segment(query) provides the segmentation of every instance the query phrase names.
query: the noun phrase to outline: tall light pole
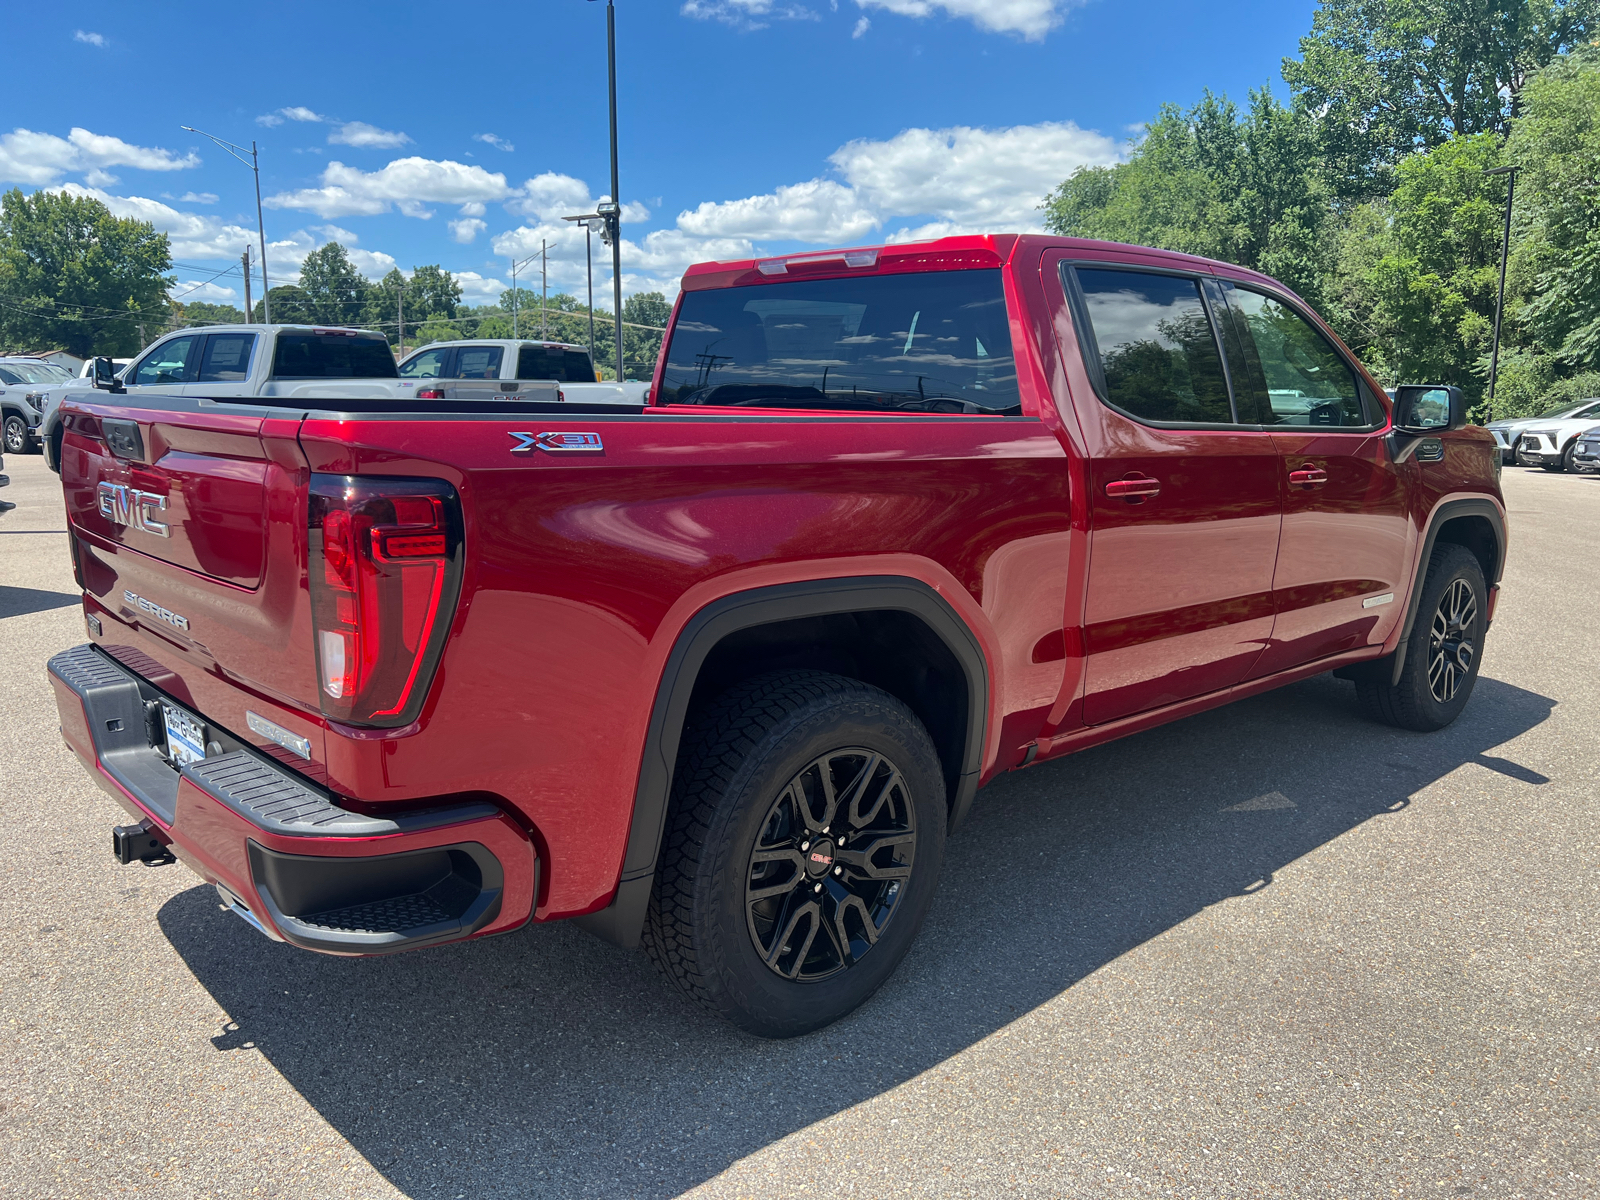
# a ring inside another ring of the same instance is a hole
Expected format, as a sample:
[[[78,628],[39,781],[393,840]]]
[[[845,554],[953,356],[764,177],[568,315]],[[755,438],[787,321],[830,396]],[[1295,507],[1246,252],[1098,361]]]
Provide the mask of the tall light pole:
[[[1508,175],[1508,192],[1505,211],[1503,240],[1493,337],[1491,369],[1488,400],[1488,420],[1492,420],[1498,367],[1498,358],[1512,218],[1512,210],[1516,174],[1519,168],[1515,164],[1486,170],[1484,174],[1493,176]]]
[[[260,246],[260,266],[263,279],[262,289],[265,324],[271,324],[269,285],[267,274],[267,261],[264,230],[264,223],[259,176],[258,150],[254,139],[248,152],[250,156],[248,161],[243,157],[245,149],[218,137],[192,127],[182,126],[183,130],[208,138],[238,160],[251,168],[255,177],[255,187],[258,216],[258,230]]]
[[[513,333],[514,339],[519,337],[519,326],[520,292],[517,286],[517,272],[540,255],[531,255],[519,263],[512,255],[511,271],[513,298],[513,318],[514,326]]]
[[[606,239],[612,248],[616,360],[616,376],[619,383],[623,380],[623,344],[622,289],[620,251],[620,190],[618,157],[614,0],[607,0],[608,64],[610,131],[611,194],[608,202],[597,205],[597,213],[607,220]]]
[[[586,235],[586,266],[588,289],[588,311],[590,360],[593,365],[595,354],[594,306],[592,260],[592,232],[597,223],[603,223],[604,219],[597,213],[562,217],[566,221],[581,221]]]

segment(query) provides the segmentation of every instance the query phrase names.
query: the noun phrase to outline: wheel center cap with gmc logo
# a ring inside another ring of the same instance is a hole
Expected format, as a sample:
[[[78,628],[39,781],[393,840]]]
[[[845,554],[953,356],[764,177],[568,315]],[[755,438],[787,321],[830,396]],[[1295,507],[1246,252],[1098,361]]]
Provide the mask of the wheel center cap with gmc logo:
[[[835,847],[833,841],[826,839],[820,839],[813,842],[806,854],[806,866],[808,874],[814,877],[819,877],[828,873],[832,867],[834,861]]]

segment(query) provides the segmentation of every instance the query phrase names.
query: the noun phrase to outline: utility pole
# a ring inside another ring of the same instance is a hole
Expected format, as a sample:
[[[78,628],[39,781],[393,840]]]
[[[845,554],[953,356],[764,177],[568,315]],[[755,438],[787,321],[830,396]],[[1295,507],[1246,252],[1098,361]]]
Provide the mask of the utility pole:
[[[1508,175],[1508,192],[1505,211],[1503,241],[1492,348],[1491,374],[1489,384],[1487,421],[1492,419],[1498,368],[1498,358],[1509,245],[1516,174],[1519,168],[1513,164],[1484,171],[1486,175]]]
[[[541,243],[541,338],[548,341],[547,316],[548,287],[547,270],[547,241],[542,238]]]
[[[251,293],[251,264],[250,247],[246,245],[242,254],[242,264],[244,283],[245,307],[245,323],[253,323],[253,305]]]
[[[605,219],[597,213],[564,216],[562,220],[581,222],[586,234],[586,268],[588,292],[588,314],[589,336],[588,343],[591,365],[595,364],[595,348],[594,299],[592,262],[592,233],[597,223],[603,225]]]
[[[397,291],[398,353],[398,357],[404,358],[405,348],[404,344],[405,332],[405,325],[403,313],[403,303],[404,281],[402,277],[400,286]]]
[[[260,243],[260,263],[263,279],[264,324],[270,324],[270,287],[267,276],[267,260],[259,172],[258,148],[254,139],[248,152],[250,156],[248,162],[243,156],[245,152],[243,147],[191,127],[181,126],[183,130],[195,133],[206,138],[252,169],[255,179],[255,187],[258,216],[258,232]]]
[[[513,301],[513,335],[514,339],[520,338],[519,325],[520,297],[520,290],[517,285],[517,276],[520,269],[532,262],[535,256],[531,255],[519,263],[513,255],[511,259],[511,270]]]
[[[621,207],[618,156],[618,139],[614,0],[607,0],[608,66],[610,129],[611,188],[609,215],[604,206],[597,206],[597,211],[608,216],[613,262],[613,280],[616,357],[616,378],[619,383],[624,380],[624,362],[620,236]]]

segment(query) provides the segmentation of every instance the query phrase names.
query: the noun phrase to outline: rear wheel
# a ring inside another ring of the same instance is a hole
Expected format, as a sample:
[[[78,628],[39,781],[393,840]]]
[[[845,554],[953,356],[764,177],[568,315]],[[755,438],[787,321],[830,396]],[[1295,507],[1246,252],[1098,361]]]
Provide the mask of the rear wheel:
[[[645,945],[664,972],[704,1007],[757,1036],[790,1037],[820,1028],[858,1007],[888,978],[910,947],[931,903],[943,854],[947,815],[944,780],[934,745],[920,722],[899,699],[858,681],[817,671],[785,671],[741,683],[700,712],[685,731],[659,870],[646,922]]]
[[[1417,731],[1435,731],[1452,723],[1466,705],[1477,679],[1487,621],[1487,589],[1481,565],[1472,553],[1459,545],[1443,544],[1433,550],[1398,683],[1391,684],[1390,659],[1380,660],[1382,669],[1364,674],[1355,679],[1359,699],[1369,716],[1385,723]]]
[[[4,419],[3,430],[3,440],[5,452],[13,454],[22,454],[28,451],[32,439],[27,424],[22,417],[15,414],[7,414]]]

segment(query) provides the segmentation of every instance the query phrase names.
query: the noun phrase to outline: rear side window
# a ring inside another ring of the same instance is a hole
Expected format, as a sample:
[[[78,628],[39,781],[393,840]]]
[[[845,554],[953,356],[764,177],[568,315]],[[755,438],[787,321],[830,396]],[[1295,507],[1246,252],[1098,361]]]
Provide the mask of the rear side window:
[[[385,339],[337,334],[281,333],[278,338],[273,367],[273,377],[279,379],[390,378],[398,377],[393,355]]]
[[[481,346],[464,346],[458,348],[455,374],[456,378],[471,379],[499,379],[503,352],[501,347]]]
[[[1372,423],[1360,399],[1360,390],[1355,373],[1334,348],[1307,320],[1279,300],[1235,285],[1225,289],[1237,321],[1242,328],[1245,353],[1252,369],[1234,381],[1242,419],[1269,426],[1333,427],[1363,427]]]
[[[230,334],[210,334],[198,378],[199,382],[232,382],[243,381],[248,378],[250,361],[256,338],[254,334]]]
[[[1106,397],[1114,407],[1146,421],[1187,424],[1232,424],[1234,417],[1216,338],[1196,279],[1124,270],[1079,267],[1077,271],[1104,378]]]
[[[665,356],[660,403],[834,410],[1020,414],[1020,396],[1000,270],[976,269],[791,281],[685,293]]]
[[[516,378],[520,380],[551,380],[559,382],[596,382],[591,360],[587,352],[559,346],[522,346],[519,351]]]

